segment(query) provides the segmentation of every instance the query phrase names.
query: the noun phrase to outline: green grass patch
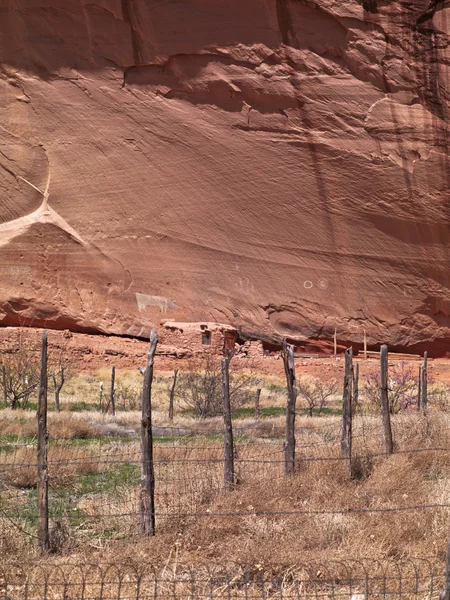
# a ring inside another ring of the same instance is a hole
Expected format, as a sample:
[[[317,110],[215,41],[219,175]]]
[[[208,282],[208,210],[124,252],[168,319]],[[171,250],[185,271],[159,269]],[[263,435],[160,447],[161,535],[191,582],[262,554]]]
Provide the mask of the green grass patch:
[[[62,410],[66,410],[70,412],[99,411],[99,406],[95,404],[84,401],[80,401],[78,402],[74,402],[69,404],[65,406],[61,406]]]
[[[94,493],[104,493],[116,492],[119,487],[131,487],[139,485],[140,475],[140,465],[126,463],[121,464],[102,472],[85,474],[80,477],[74,489],[76,495],[81,496]]]
[[[285,415],[286,411],[286,407],[280,407],[272,406],[270,407],[260,407],[260,418],[265,418],[276,417]],[[255,411],[254,407],[242,407],[235,410],[232,416],[233,419],[246,418],[253,418],[255,415]]]
[[[318,416],[335,416],[342,415],[342,409],[327,408],[323,408],[319,413],[319,408],[313,408],[313,416],[317,417]],[[303,407],[297,408],[296,413],[303,416],[309,416],[309,409]]]

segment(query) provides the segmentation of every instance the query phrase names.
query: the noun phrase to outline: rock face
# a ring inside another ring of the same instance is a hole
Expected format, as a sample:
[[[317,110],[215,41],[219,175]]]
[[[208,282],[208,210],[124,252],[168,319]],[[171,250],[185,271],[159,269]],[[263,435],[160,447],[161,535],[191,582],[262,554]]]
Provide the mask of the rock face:
[[[287,335],[301,339],[331,336],[336,326],[340,340],[361,342],[366,328],[369,343],[386,342],[405,349],[422,343],[440,353],[450,346],[449,194],[450,2],[436,0],[47,0],[2,0],[0,10],[0,311],[1,324],[33,324],[82,331],[140,335],[164,319],[225,322],[268,337]]]

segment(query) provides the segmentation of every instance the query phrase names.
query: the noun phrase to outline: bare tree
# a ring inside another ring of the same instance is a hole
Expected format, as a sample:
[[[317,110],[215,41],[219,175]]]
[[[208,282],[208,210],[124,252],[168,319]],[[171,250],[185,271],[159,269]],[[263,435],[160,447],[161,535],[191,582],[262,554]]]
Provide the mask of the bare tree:
[[[297,386],[298,396],[302,398],[307,404],[308,414],[312,417],[314,409],[318,409],[319,414],[323,411],[329,398],[336,394],[338,387],[337,382],[334,380],[327,382],[317,379],[305,378],[297,381]]]
[[[5,402],[7,401],[12,409],[26,408],[32,395],[35,393],[39,385],[40,377],[39,350],[36,345],[27,341],[19,330],[16,345],[7,352],[2,355],[2,374]]]
[[[60,393],[65,382],[64,368],[63,365],[58,372],[52,374],[52,376],[54,387],[55,408],[58,413],[60,410]]]
[[[174,370],[174,375],[171,387],[170,386],[169,405],[169,420],[173,420],[174,412],[174,404],[175,390],[178,372],[178,368]]]
[[[60,410],[60,394],[63,387],[66,382],[69,378],[66,363],[65,352],[62,348],[56,361],[54,361],[50,368],[52,377],[54,390],[55,408],[58,413]]]
[[[100,412],[103,412],[103,398],[104,386],[104,382],[102,381],[100,381],[99,388],[99,404]]]

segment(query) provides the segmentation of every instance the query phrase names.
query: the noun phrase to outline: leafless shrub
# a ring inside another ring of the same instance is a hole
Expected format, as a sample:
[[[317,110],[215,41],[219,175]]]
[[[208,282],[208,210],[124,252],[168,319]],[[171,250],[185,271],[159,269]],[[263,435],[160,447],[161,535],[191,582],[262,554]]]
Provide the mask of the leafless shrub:
[[[298,394],[306,403],[309,414],[312,418],[314,409],[318,409],[319,415],[326,406],[326,405],[329,398],[336,394],[338,387],[336,380],[334,380],[327,382],[322,380],[309,378],[302,378],[297,383],[297,390]]]
[[[136,387],[132,385],[128,385],[120,382],[117,386],[115,390],[115,397],[116,409],[125,411],[127,410],[134,411],[140,409],[141,401],[141,391]]]
[[[2,383],[5,402],[13,409],[26,408],[32,396],[36,391],[38,387],[40,378],[39,347],[28,340],[27,341],[19,330],[17,336],[17,341],[10,351],[3,353],[1,359]]]
[[[390,410],[391,414],[397,414],[403,410],[406,410],[416,405],[418,400],[418,379],[417,374],[412,365],[403,361],[393,366],[389,371],[388,392]],[[366,375],[364,381],[364,394],[371,404],[380,406],[380,374],[379,370],[374,370]],[[434,383],[431,375],[428,373],[428,384],[430,385]],[[430,401],[433,396],[433,390],[430,389],[428,395]],[[438,399],[441,394],[437,394]]]
[[[188,406],[194,410],[196,418],[203,419],[216,416],[222,414],[222,391],[221,362],[220,358],[209,353],[202,356],[196,357],[190,361],[189,370],[179,376],[176,395]],[[230,377],[230,396],[232,412],[251,401],[252,395],[251,387],[253,382],[251,377],[235,372],[231,368]]]

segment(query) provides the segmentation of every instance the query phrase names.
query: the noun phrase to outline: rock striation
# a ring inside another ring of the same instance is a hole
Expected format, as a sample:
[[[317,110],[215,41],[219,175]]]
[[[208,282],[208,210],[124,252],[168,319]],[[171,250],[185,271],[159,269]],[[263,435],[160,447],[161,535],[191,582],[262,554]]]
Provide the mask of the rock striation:
[[[3,0],[0,7],[0,324],[22,324],[139,336],[164,319],[224,322],[270,340],[286,335],[300,340],[331,337],[336,326],[339,339],[359,343],[366,329],[369,345],[382,341],[403,349],[433,348],[436,355],[450,349],[449,191],[450,1],[438,0],[96,0]]]

